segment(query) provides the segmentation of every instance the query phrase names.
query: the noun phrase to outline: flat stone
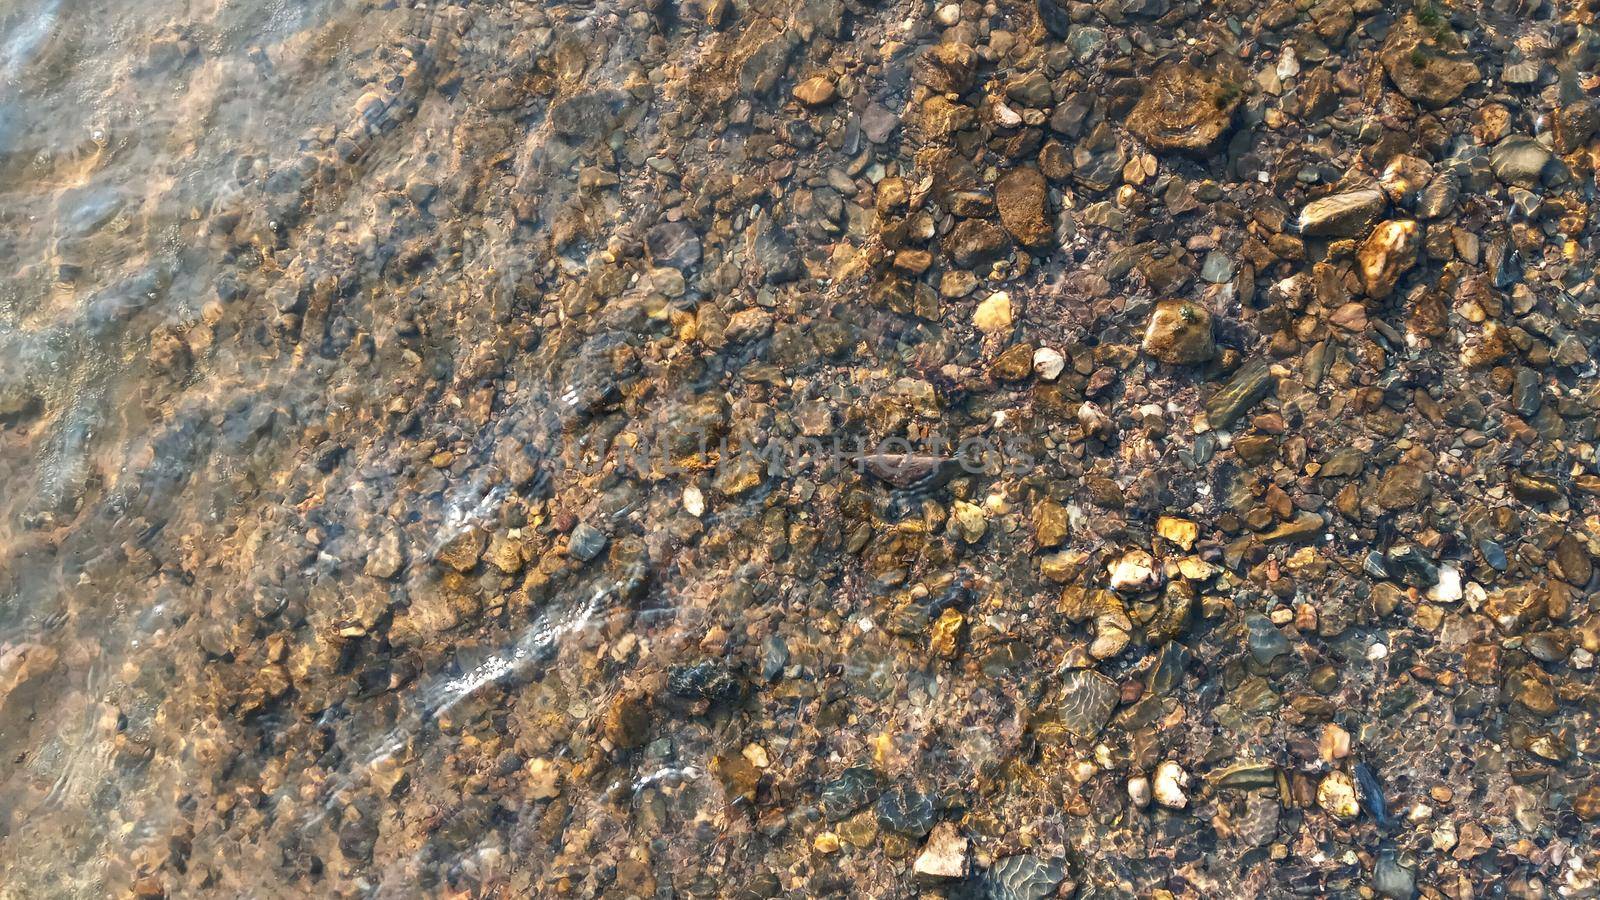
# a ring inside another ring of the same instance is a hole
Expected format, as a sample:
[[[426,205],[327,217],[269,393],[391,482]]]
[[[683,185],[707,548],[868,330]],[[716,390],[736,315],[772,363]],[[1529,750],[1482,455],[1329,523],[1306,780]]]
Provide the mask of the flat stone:
[[[962,836],[954,823],[946,821],[935,825],[922,851],[913,864],[913,874],[920,880],[928,883],[966,878],[968,865],[968,840]]]
[[[1031,248],[1044,247],[1053,242],[1054,232],[1046,214],[1047,181],[1035,167],[1025,166],[1011,170],[1001,177],[996,185],[995,200],[1003,227],[1018,243]]]
[[[466,528],[443,543],[435,554],[435,559],[440,563],[459,572],[467,572],[476,566],[486,544],[486,535],[478,528]]]
[[[1073,670],[1063,677],[1061,702],[1058,712],[1063,727],[1075,737],[1083,741],[1093,740],[1109,721],[1118,703],[1119,693],[1116,683],[1099,673],[1086,670]]]
[[[975,78],[978,56],[971,46],[960,43],[940,43],[926,48],[918,58],[914,71],[917,80],[935,92],[961,94],[971,88]]]
[[[1006,232],[987,221],[980,219],[965,219],[956,225],[944,239],[943,244],[945,251],[956,265],[971,269],[989,265],[999,259],[1005,252],[1010,242]]]
[[[980,302],[973,315],[973,326],[984,333],[998,333],[1009,329],[1012,323],[1013,309],[1010,294],[1004,291],[996,291]]]
[[[1150,78],[1140,99],[1127,119],[1127,128],[1154,150],[1202,152],[1212,146],[1230,126],[1242,96],[1242,86],[1227,82],[1217,74],[1201,70],[1185,63],[1164,65]]]
[[[1270,360],[1257,359],[1241,367],[1224,387],[1206,401],[1205,407],[1208,421],[1212,428],[1222,430],[1229,428],[1243,415],[1273,391],[1276,385],[1276,378],[1272,375]]]
[[[1359,815],[1360,809],[1354,782],[1350,775],[1341,771],[1333,771],[1323,778],[1317,789],[1317,802],[1321,808],[1340,821],[1354,821]]]
[[[1274,660],[1290,651],[1289,641],[1277,627],[1264,615],[1252,612],[1245,616],[1248,645],[1252,658],[1262,666],[1270,665]]]
[[[684,222],[667,222],[652,228],[646,237],[646,246],[655,264],[685,270],[695,265],[701,260],[702,248],[699,236],[689,224]]]
[[[1379,480],[1373,499],[1386,510],[1400,510],[1412,508],[1423,501],[1429,494],[1429,485],[1426,472],[1420,467],[1400,462],[1388,468]]]
[[[833,81],[825,76],[818,75],[807,79],[796,86],[793,93],[796,99],[806,106],[817,107],[829,104],[837,98],[837,88]]]
[[[1581,99],[1561,105],[1553,116],[1553,133],[1556,151],[1563,154],[1572,153],[1584,145],[1600,128],[1600,106],[1587,99]]]
[[[1294,518],[1280,524],[1275,528],[1260,536],[1264,544],[1294,543],[1303,543],[1313,540],[1323,532],[1326,522],[1322,515],[1309,511],[1300,511]]]
[[[1511,135],[1496,145],[1490,157],[1490,165],[1497,178],[1504,183],[1527,188],[1535,188],[1541,183],[1543,170],[1552,158],[1552,151],[1534,138],[1524,135]]]
[[[602,552],[608,540],[605,534],[587,523],[580,523],[570,532],[567,553],[574,558],[586,562],[592,560]]]
[[[1313,201],[1303,208],[1299,217],[1299,228],[1302,234],[1309,237],[1348,237],[1364,234],[1387,207],[1387,201],[1382,191],[1376,188],[1367,188],[1326,196]]]
[[[1379,58],[1390,79],[1405,96],[1433,109],[1444,107],[1481,79],[1481,73],[1457,36],[1442,24],[1427,26],[1420,24],[1415,14],[1408,14],[1392,28],[1379,53]]]
[[[1030,854],[1019,854],[998,859],[987,875],[984,896],[993,900],[1043,900],[1056,895],[1067,875],[1067,869],[1064,860],[1043,858]]]

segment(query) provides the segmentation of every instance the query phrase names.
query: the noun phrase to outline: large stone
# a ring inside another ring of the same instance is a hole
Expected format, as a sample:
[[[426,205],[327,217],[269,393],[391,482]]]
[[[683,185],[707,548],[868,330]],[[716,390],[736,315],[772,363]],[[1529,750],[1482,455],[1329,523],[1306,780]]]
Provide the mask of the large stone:
[[[1455,174],[1447,172],[1436,176],[1420,193],[1417,199],[1416,213],[1419,218],[1426,221],[1439,219],[1453,212],[1460,195],[1460,182]]]
[[[1006,233],[988,221],[977,219],[966,219],[957,224],[944,239],[944,250],[956,264],[964,268],[975,268],[991,264],[1003,255],[1009,243]]]
[[[919,57],[915,66],[915,78],[935,92],[960,94],[971,88],[974,82],[978,57],[972,47],[961,43],[942,43],[927,48]]]
[[[1065,862],[1059,859],[1045,859],[1029,854],[1020,854],[997,859],[986,879],[985,890],[982,895],[993,900],[1039,900],[1056,895],[1067,874]]]
[[[441,543],[435,554],[436,561],[459,572],[467,572],[475,567],[483,551],[486,541],[485,533],[475,528],[465,528]]]
[[[688,223],[679,221],[662,223],[651,229],[646,236],[646,246],[656,264],[685,270],[699,263],[703,251],[699,236]]]
[[[1276,385],[1276,378],[1272,375],[1270,360],[1258,359],[1240,368],[1228,383],[1208,400],[1205,405],[1207,419],[1211,427],[1218,429],[1227,429],[1253,406],[1272,392]]]
[[[1434,167],[1425,160],[1411,155],[1402,154],[1395,157],[1386,165],[1379,178],[1379,184],[1391,202],[1402,206],[1411,204],[1416,197],[1434,178]]]
[[[790,58],[799,42],[799,38],[788,32],[750,39],[753,45],[743,53],[743,58],[739,65],[737,78],[740,91],[747,96],[761,96],[770,94],[776,86],[787,68]]]
[[[1357,252],[1357,260],[1366,293],[1372,298],[1385,299],[1391,294],[1399,279],[1416,264],[1420,239],[1417,222],[1404,220],[1382,222],[1363,243]]]
[[[1543,170],[1552,157],[1552,151],[1533,138],[1525,135],[1512,135],[1501,141],[1493,150],[1490,160],[1491,166],[1497,178],[1504,183],[1532,189],[1541,183]]]
[[[1326,196],[1313,201],[1302,209],[1299,219],[1299,227],[1302,234],[1309,237],[1348,237],[1363,234],[1388,206],[1383,191],[1376,188],[1365,188]]]
[[[1050,34],[1058,38],[1064,38],[1068,36],[1072,27],[1072,21],[1066,0],[1038,0],[1038,7],[1040,20]]]
[[[1096,672],[1085,670],[1074,670],[1064,675],[1061,702],[1058,710],[1061,723],[1065,730],[1082,741],[1089,741],[1097,737],[1111,717],[1118,703],[1119,691],[1115,682]]]
[[[42,644],[22,643],[4,645],[0,650],[0,711],[4,711],[9,700],[25,685],[32,681],[40,679],[54,671],[58,660],[58,651]]]
[[[1553,133],[1556,150],[1563,154],[1571,153],[1584,145],[1600,128],[1600,107],[1585,98],[1564,105],[1557,109],[1553,117]]]
[[[995,198],[1003,228],[1019,243],[1034,248],[1046,246],[1051,242],[1053,232],[1046,214],[1047,182],[1037,168],[1026,166],[1008,171],[997,183]]]
[[[1010,329],[1013,317],[1013,306],[1010,294],[1001,290],[991,294],[980,303],[974,312],[973,323],[978,330],[985,333],[999,333]]]
[[[1354,782],[1350,775],[1341,771],[1333,771],[1326,775],[1318,787],[1317,794],[1318,805],[1335,818],[1342,821],[1353,821],[1358,817],[1360,809]]]
[[[1379,59],[1394,85],[1407,97],[1435,109],[1445,106],[1461,95],[1467,88],[1481,79],[1481,73],[1455,34],[1442,22],[1420,23],[1415,15],[1408,15],[1391,30],[1379,54]]]
[[[807,106],[816,107],[823,106],[834,101],[838,95],[836,86],[832,79],[822,75],[818,75],[805,80],[795,87],[793,94],[796,99]]]
[[[1212,315],[1203,307],[1187,300],[1169,299],[1158,303],[1150,319],[1143,341],[1143,348],[1146,353],[1163,362],[1176,365],[1188,365],[1206,362],[1215,356]]]
[[[935,882],[960,879],[967,876],[967,839],[961,835],[955,824],[951,822],[939,822],[933,829],[921,853],[914,863],[913,872],[918,879],[925,882]]]
[[[1269,665],[1280,656],[1289,653],[1291,648],[1290,643],[1280,630],[1265,616],[1259,613],[1251,612],[1244,617],[1247,630],[1247,644],[1252,657],[1258,664],[1265,666]]]
[[[1426,471],[1419,466],[1407,463],[1398,463],[1388,468],[1379,479],[1374,498],[1382,508],[1393,511],[1411,508],[1422,502],[1431,493]]]
[[[1127,127],[1154,150],[1198,152],[1211,147],[1230,126],[1242,95],[1241,86],[1213,73],[1180,63],[1163,66],[1151,78],[1127,121]]]

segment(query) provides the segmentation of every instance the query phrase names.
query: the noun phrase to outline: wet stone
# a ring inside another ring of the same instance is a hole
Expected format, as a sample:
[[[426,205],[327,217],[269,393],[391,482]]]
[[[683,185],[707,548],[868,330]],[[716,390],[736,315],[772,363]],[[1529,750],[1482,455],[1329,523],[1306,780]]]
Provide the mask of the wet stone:
[[[1535,188],[1540,184],[1544,170],[1552,157],[1551,150],[1530,136],[1512,135],[1496,145],[1490,157],[1490,162],[1496,177],[1506,184],[1529,188]]]
[[[1161,362],[1176,365],[1193,365],[1208,361],[1215,355],[1216,349],[1213,336],[1213,322],[1211,313],[1202,306],[1186,300],[1163,300],[1156,305],[1145,332],[1142,345],[1145,352]]]
[[[908,784],[900,783],[889,788],[880,796],[875,807],[880,824],[884,829],[919,839],[931,831],[937,816],[937,809],[933,797]]]
[[[435,554],[436,561],[459,572],[471,571],[477,564],[486,544],[486,535],[476,528],[468,528],[446,541]]]
[[[1009,241],[1004,231],[989,222],[978,219],[966,219],[955,226],[943,241],[944,251],[956,264],[965,268],[976,268],[988,265],[999,259],[1009,246]]]
[[[1242,86],[1216,73],[1207,72],[1185,64],[1169,64],[1157,70],[1151,77],[1127,121],[1127,127],[1154,150],[1200,152],[1213,145],[1232,124],[1233,114],[1242,99]]]
[[[919,82],[940,93],[963,93],[972,86],[978,60],[976,52],[969,45],[958,43],[941,43],[927,49],[921,55],[916,66],[916,77]]]
[[[1062,682],[1062,697],[1058,712],[1062,724],[1070,734],[1085,741],[1094,739],[1106,725],[1118,703],[1119,693],[1115,682],[1095,672],[1078,670],[1067,673]]]
[[[676,697],[693,700],[704,700],[714,704],[727,702],[736,699],[742,692],[742,685],[725,666],[715,661],[708,660],[697,663],[672,667],[667,682],[668,691]]]
[[[1056,859],[1045,859],[1029,854],[1019,854],[998,859],[986,875],[988,900],[1042,900],[1053,895],[1066,879],[1067,871],[1064,861]]]
[[[1420,22],[1417,14],[1407,14],[1390,32],[1378,55],[1384,69],[1395,86],[1406,96],[1431,108],[1440,108],[1450,103],[1481,79],[1481,73],[1457,35],[1441,21]]]
[[[669,222],[657,226],[649,232],[646,243],[652,258],[658,265],[687,270],[700,262],[702,251],[700,238],[689,224],[682,222]]]
[[[595,559],[604,549],[608,540],[605,534],[587,523],[579,523],[568,537],[568,552],[573,558],[586,562]]]
[[[1370,188],[1324,196],[1309,203],[1300,211],[1299,227],[1302,234],[1312,237],[1351,237],[1364,234],[1388,206],[1382,191]]]
[[[1367,295],[1375,299],[1386,299],[1394,290],[1401,277],[1416,265],[1420,240],[1418,224],[1412,221],[1387,221],[1380,224],[1362,244],[1356,255]]]
[[[934,827],[923,849],[913,865],[913,874],[920,880],[927,882],[939,882],[965,878],[968,870],[967,861],[968,840],[959,833],[954,823],[942,822]]]
[[[1379,896],[1393,900],[1412,900],[1416,895],[1416,881],[1414,869],[1401,863],[1395,850],[1391,849],[1384,849],[1379,852],[1373,875],[1372,888]]]
[[[1046,181],[1037,168],[1020,167],[1005,174],[996,184],[995,199],[1001,221],[1006,231],[1020,244],[1034,248],[1045,246],[1052,241],[1053,230],[1046,214]]]
[[[1443,173],[1432,180],[1422,191],[1417,200],[1416,209],[1417,216],[1424,221],[1434,220],[1444,218],[1454,211],[1460,194],[1459,180],[1453,173]]]
[[[847,769],[837,778],[824,785],[820,794],[820,801],[823,812],[829,821],[840,821],[875,800],[881,789],[878,775],[867,767],[852,767]]]
[[[1275,379],[1272,374],[1270,360],[1260,359],[1248,363],[1237,371],[1225,386],[1212,395],[1205,406],[1208,421],[1214,429],[1228,429],[1242,416],[1272,392],[1275,386]]]
[[[1258,613],[1252,613],[1244,617],[1250,654],[1255,661],[1263,666],[1270,665],[1274,660],[1290,651],[1289,641],[1277,627],[1265,616]]]

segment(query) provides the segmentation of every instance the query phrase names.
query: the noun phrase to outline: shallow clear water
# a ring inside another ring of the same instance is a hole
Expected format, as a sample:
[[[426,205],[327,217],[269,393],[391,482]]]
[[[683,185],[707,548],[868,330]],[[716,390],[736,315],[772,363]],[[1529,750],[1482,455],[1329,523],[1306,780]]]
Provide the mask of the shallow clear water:
[[[1598,86],[1573,74],[1600,54],[1583,15],[1417,12],[1434,45],[1378,60],[1408,12],[1382,4],[955,3],[308,0],[11,0],[0,12],[0,897],[821,896],[1338,896],[1413,878],[1458,898],[1475,882],[1518,897],[1592,891],[1595,782],[1594,438],[1593,140],[1554,162],[1549,122]],[[1409,260],[1356,271],[1366,230],[1324,241],[1294,223],[1314,197],[1370,197]],[[1433,104],[1438,61],[1472,84]],[[1153,341],[1160,317],[1177,320],[1196,347]],[[1443,44],[1460,29],[1484,73]],[[1397,189],[1389,157],[1424,173]],[[1417,193],[1458,193],[1424,216]]]

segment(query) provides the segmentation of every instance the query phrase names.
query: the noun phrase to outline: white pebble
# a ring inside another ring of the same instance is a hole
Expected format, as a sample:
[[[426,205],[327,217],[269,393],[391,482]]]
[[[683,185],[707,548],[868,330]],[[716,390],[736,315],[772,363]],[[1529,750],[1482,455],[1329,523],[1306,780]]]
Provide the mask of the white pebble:
[[[1455,603],[1460,601],[1464,594],[1460,571],[1454,565],[1445,565],[1440,567],[1438,571],[1439,579],[1438,583],[1428,590],[1427,596],[1431,600],[1438,603]]]
[[[1127,782],[1127,792],[1130,800],[1137,808],[1144,809],[1151,803],[1151,788],[1149,780],[1143,776],[1135,776]]]
[[[1045,381],[1054,381],[1064,372],[1065,360],[1062,354],[1052,348],[1046,347],[1041,347],[1035,351],[1033,358],[1033,370],[1038,377]]]
[[[705,512],[705,503],[703,495],[699,488],[694,485],[690,485],[684,489],[682,498],[684,510],[692,516],[699,518]]]
[[[1192,777],[1177,763],[1169,760],[1161,763],[1156,770],[1153,786],[1154,799],[1161,805],[1171,809],[1183,809],[1189,800],[1184,792]]]

